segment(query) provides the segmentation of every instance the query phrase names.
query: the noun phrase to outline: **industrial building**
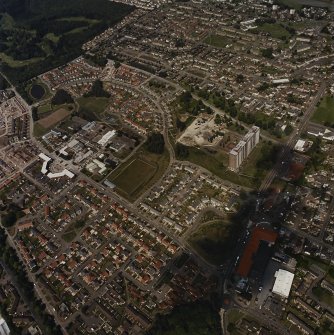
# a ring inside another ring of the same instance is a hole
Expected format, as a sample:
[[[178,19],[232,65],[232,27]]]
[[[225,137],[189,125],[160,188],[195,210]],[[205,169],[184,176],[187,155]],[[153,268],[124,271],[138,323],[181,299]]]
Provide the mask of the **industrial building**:
[[[66,176],[71,179],[75,176],[72,172],[66,169],[61,170],[63,171],[57,172],[53,172],[55,173],[49,172],[48,166],[52,159],[43,153],[40,153],[39,156],[40,159],[44,161],[43,162],[41,170],[42,174],[46,175],[50,179],[63,177]]]
[[[244,252],[242,256],[236,272],[240,277],[245,278],[249,278],[255,282],[259,282],[261,281],[267,264],[272,256],[274,251],[273,247],[275,243],[278,236],[277,232],[272,230],[259,227],[255,227],[252,232],[251,237],[245,248]]]
[[[294,274],[288,271],[281,269],[279,269],[275,274],[275,282],[272,291],[273,293],[278,295],[284,298],[288,298],[292,285],[294,277]]]
[[[0,335],[9,335],[10,333],[9,327],[8,326],[6,322],[1,316],[0,314]]]
[[[251,129],[244,137],[229,153],[229,169],[233,171],[237,171],[242,163],[249,155],[254,148],[258,143],[260,138],[260,128],[254,125]]]

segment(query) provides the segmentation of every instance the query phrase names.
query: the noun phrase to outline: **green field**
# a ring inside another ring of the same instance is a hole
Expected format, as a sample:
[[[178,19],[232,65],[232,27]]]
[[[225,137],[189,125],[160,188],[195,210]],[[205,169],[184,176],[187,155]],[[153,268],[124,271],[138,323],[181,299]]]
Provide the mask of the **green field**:
[[[116,184],[116,191],[122,196],[131,201],[134,201],[141,194],[151,187],[162,177],[168,166],[169,162],[169,154],[167,150],[164,150],[164,153],[160,155],[151,153],[147,151],[144,145],[131,157],[131,163],[128,161],[122,164],[108,176],[108,179]]]
[[[130,196],[140,187],[152,177],[156,171],[156,167],[153,165],[140,159],[135,159],[128,164],[113,180],[117,188],[126,193]]]
[[[333,126],[334,126],[334,97],[329,96],[326,96],[321,100],[320,104],[317,109],[313,115],[311,120],[317,123]]]
[[[69,243],[75,239],[77,235],[75,231],[73,230],[66,232],[62,235],[62,238],[65,242]]]
[[[322,302],[327,305],[331,308],[334,308],[334,296],[327,290],[319,286],[312,288],[312,293]]]
[[[271,147],[267,144],[262,141],[260,141],[247,158],[243,163],[240,170],[240,173],[251,178],[258,179],[262,179],[267,171],[267,169],[262,169],[258,166],[258,162],[263,158],[263,150],[264,150]]]
[[[278,0],[278,2],[279,4],[287,7],[290,8],[298,10],[302,8],[302,6],[298,1],[294,0]]]
[[[34,137],[41,137],[47,133],[48,131],[49,130],[43,127],[39,124],[35,122],[34,124],[33,133]]]
[[[232,229],[232,225],[231,223],[221,219],[210,222],[202,225],[197,231],[190,236],[189,241],[193,248],[204,258],[209,262],[216,265],[220,265],[230,257],[230,252],[235,241],[237,235],[237,231]]]
[[[16,60],[12,57],[2,52],[0,54],[0,60],[4,63],[8,64],[9,66],[13,68],[17,68],[30,65],[34,63],[36,63],[42,60],[44,58],[39,57],[36,57],[25,60]]]
[[[213,154],[207,153],[202,150],[192,147],[188,147],[189,152],[189,156],[185,160],[189,161],[195,164],[203,167],[212,173],[223,179],[242,186],[249,188],[254,187],[255,183],[253,179],[242,176],[227,169],[227,159],[228,159],[226,154]]]
[[[38,115],[44,114],[45,113],[52,112],[52,107],[50,103],[44,103],[46,104],[39,105],[38,108]]]
[[[1,33],[0,40],[2,52],[0,58],[3,63],[2,70],[14,84],[21,84],[38,75],[60,65],[64,64],[80,55],[82,44],[99,34],[107,28],[117,23],[127,15],[135,8],[126,4],[103,0],[76,0],[70,2],[66,0],[44,0],[28,1],[2,0],[0,19]]]
[[[82,98],[77,99],[77,101],[79,105],[79,115],[86,119],[90,121],[99,120],[100,120],[107,106],[108,106],[109,100],[108,98],[85,97],[84,97],[80,97]]]
[[[158,314],[152,327],[152,328],[145,333],[147,335],[221,335],[221,325],[218,310],[214,303],[207,301],[197,301],[184,305],[176,306],[169,314],[165,315]]]
[[[262,25],[257,27],[256,30],[259,31],[268,33],[271,37],[281,39],[290,37],[290,35],[288,31],[283,27],[279,24],[275,23],[265,23]]]
[[[206,39],[205,37],[204,43],[215,47],[222,48],[226,47],[227,45],[232,43],[231,39],[225,36],[216,34],[211,34],[213,35],[209,35]]]

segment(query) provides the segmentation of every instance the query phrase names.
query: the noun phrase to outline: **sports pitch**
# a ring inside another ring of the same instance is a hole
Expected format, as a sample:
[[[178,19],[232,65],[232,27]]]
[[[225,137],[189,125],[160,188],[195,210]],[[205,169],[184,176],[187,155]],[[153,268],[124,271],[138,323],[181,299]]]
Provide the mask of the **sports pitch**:
[[[156,171],[156,167],[153,165],[142,160],[137,158],[131,161],[117,176],[113,178],[112,182],[116,185],[116,187],[125,193],[130,196],[140,187],[147,183],[154,175]]]

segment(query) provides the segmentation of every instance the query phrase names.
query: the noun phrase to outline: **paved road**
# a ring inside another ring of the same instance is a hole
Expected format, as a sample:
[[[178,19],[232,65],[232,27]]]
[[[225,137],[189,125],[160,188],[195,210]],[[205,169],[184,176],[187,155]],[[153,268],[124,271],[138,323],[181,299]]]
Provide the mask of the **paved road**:
[[[275,178],[277,176],[281,174],[285,167],[282,163],[288,161],[289,158],[296,142],[300,136],[307,128],[308,123],[314,111],[317,104],[320,100],[324,94],[326,90],[330,84],[329,80],[322,83],[316,95],[312,99],[308,107],[303,116],[303,118],[297,128],[295,128],[288,141],[282,148],[277,159],[277,162],[270,172],[269,172],[264,180],[261,185],[259,190],[263,191],[267,190]]]

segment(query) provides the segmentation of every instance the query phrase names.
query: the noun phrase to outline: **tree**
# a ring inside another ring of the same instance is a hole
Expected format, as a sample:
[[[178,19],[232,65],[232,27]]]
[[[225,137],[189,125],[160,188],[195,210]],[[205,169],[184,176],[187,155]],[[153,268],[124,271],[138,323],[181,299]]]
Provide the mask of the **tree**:
[[[188,147],[180,143],[177,143],[175,149],[176,157],[181,158],[179,159],[184,159],[188,157],[189,155],[189,151]]]
[[[0,74],[0,90],[4,90],[8,88],[9,86],[9,85],[6,79]]]
[[[186,123],[182,121],[178,118],[176,120],[176,127],[181,131],[185,130],[186,128]]]
[[[177,48],[181,48],[185,46],[185,42],[184,39],[180,38],[178,38],[175,42],[175,47]]]
[[[271,86],[266,82],[265,82],[261,84],[257,89],[260,93],[261,92],[266,90]]]
[[[287,135],[287,136],[291,134],[293,130],[293,128],[291,124],[288,124],[284,130],[285,135]]]
[[[267,58],[272,59],[274,58],[273,53],[273,48],[267,48],[265,49],[261,49],[261,53],[263,57]]]
[[[102,81],[100,80],[96,80],[93,84],[91,90],[84,95],[86,97],[104,97],[108,98],[110,97],[110,93],[104,90]]]
[[[16,215],[14,211],[11,211],[7,213],[3,215],[2,214],[1,221],[2,225],[7,228],[11,227],[16,223],[17,219]]]
[[[222,123],[222,120],[220,114],[216,114],[215,117],[214,121],[216,125],[218,125]]]
[[[242,74],[238,74],[236,78],[236,82],[239,83],[240,83],[244,82],[244,78],[245,79],[243,75]]]
[[[38,110],[37,107],[33,107],[32,110],[32,118],[34,122],[39,120]]]
[[[192,96],[190,92],[189,91],[185,91],[187,92],[184,92],[180,95],[179,100],[181,106],[184,112],[188,112],[189,108],[190,108],[190,104],[192,100]]]
[[[162,154],[164,151],[164,144],[165,144],[163,135],[161,133],[157,133],[153,132],[154,133],[149,134],[146,142],[146,146],[148,150],[149,151],[156,154]]]
[[[72,103],[74,102],[72,96],[66,91],[62,89],[59,89],[54,96],[51,101],[52,104],[55,105],[67,104]]]

